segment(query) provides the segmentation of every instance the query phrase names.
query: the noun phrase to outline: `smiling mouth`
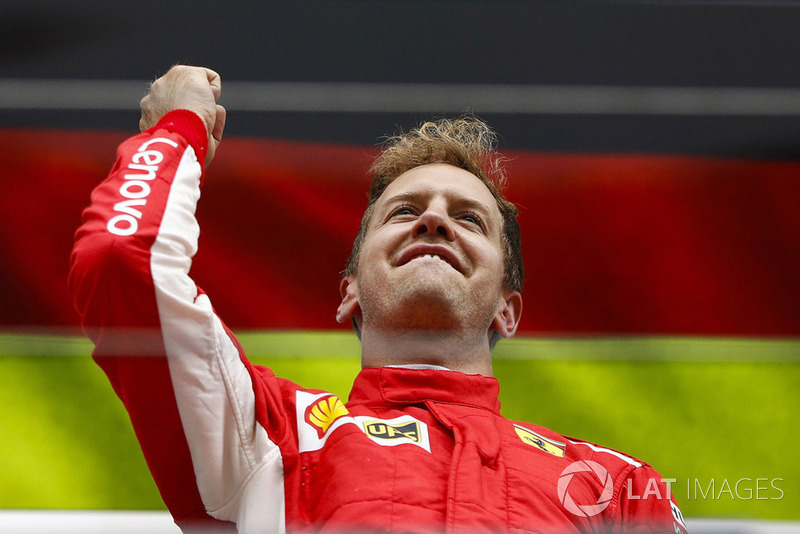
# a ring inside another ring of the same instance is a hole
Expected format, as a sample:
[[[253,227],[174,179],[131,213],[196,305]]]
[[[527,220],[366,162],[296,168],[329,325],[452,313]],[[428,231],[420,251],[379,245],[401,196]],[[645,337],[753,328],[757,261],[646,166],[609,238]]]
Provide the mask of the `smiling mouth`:
[[[440,247],[426,246],[418,246],[407,250],[400,258],[399,265],[405,265],[416,260],[421,260],[435,262],[442,262],[458,272],[462,272],[462,267],[457,256],[450,251]]]
[[[417,255],[409,259],[408,263],[412,262],[412,261],[424,259],[437,260],[441,261],[445,263],[451,267],[453,267],[449,260],[442,256],[434,254],[427,253],[425,254]]]

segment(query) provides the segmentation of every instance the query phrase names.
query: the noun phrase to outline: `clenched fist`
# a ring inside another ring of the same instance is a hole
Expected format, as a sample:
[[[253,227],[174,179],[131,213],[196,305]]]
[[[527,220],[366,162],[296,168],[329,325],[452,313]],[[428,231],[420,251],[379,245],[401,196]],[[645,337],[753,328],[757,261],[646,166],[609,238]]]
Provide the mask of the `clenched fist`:
[[[184,109],[194,112],[204,121],[209,137],[208,151],[205,164],[209,164],[213,158],[217,147],[221,141],[226,119],[226,111],[224,107],[216,103],[221,93],[221,78],[215,71],[202,67],[176,65],[152,84],[149,92],[140,102],[142,113],[139,125],[142,131],[154,126],[167,112],[178,109]]]

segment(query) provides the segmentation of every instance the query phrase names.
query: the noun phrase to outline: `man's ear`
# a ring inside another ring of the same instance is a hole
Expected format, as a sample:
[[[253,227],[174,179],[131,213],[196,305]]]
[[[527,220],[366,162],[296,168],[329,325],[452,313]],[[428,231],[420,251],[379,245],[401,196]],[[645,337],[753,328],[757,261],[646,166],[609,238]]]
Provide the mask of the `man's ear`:
[[[516,291],[511,291],[499,297],[497,309],[490,328],[504,338],[510,338],[514,336],[518,328],[521,317],[523,304],[521,294]]]
[[[342,300],[336,312],[336,319],[340,324],[350,319],[354,319],[360,315],[360,307],[358,293],[358,285],[354,277],[349,276],[342,279],[340,286],[340,293]]]

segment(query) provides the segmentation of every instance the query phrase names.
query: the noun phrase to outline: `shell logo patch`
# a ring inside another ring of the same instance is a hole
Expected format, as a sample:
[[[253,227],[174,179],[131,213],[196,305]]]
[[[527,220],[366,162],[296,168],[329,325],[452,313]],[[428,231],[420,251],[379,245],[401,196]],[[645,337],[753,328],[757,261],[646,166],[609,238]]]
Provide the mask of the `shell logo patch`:
[[[564,457],[566,444],[565,443],[552,440],[519,425],[514,424],[514,429],[519,438],[525,443],[553,455],[560,457]]]
[[[329,393],[312,393],[304,391],[296,391],[296,415],[299,452],[315,451],[322,449],[328,438],[337,428],[347,424],[355,424],[354,420],[349,414],[343,402],[337,397]]]
[[[349,413],[343,402],[337,397],[333,395],[329,395],[318,400],[309,406],[305,411],[304,418],[306,422],[316,429],[319,439],[322,439],[334,422],[341,417],[348,415]]]

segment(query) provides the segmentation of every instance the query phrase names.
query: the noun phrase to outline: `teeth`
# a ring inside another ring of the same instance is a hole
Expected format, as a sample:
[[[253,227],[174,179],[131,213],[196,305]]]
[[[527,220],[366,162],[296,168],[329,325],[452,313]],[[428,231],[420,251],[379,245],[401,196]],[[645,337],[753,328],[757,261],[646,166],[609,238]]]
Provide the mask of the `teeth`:
[[[428,253],[418,256],[418,258],[427,258],[436,259],[449,263],[446,259],[438,255],[430,254],[431,253]]]

